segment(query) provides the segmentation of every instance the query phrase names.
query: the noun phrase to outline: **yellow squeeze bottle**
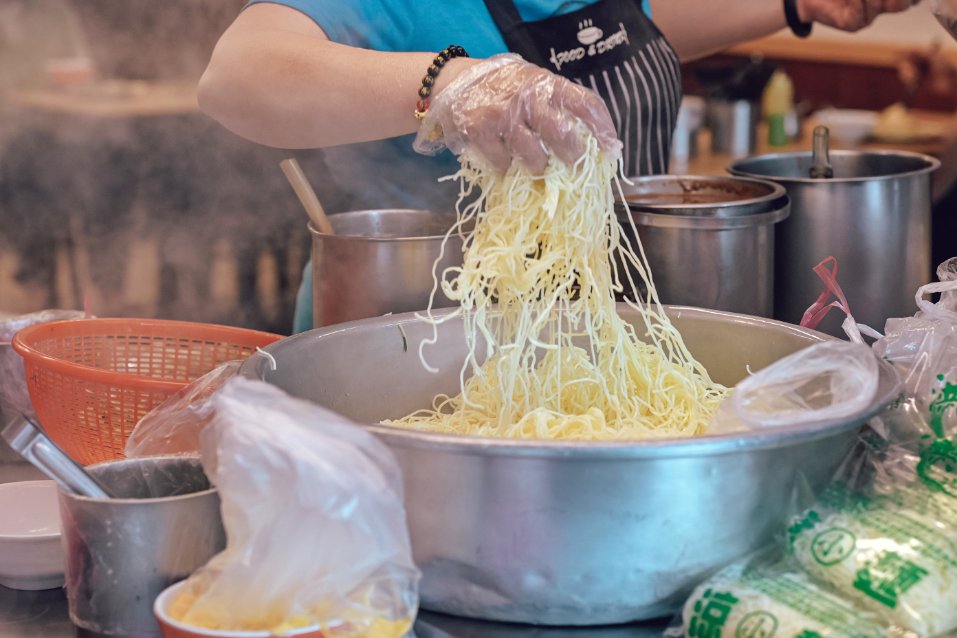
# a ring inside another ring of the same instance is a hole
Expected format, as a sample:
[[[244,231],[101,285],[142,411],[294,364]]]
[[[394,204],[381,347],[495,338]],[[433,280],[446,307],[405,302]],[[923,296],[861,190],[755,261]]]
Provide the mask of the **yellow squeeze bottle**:
[[[789,76],[783,70],[779,69],[773,72],[763,92],[762,99],[762,108],[768,123],[768,143],[772,146],[781,146],[787,144],[790,140],[786,128],[786,121],[788,116],[793,110],[793,84]]]

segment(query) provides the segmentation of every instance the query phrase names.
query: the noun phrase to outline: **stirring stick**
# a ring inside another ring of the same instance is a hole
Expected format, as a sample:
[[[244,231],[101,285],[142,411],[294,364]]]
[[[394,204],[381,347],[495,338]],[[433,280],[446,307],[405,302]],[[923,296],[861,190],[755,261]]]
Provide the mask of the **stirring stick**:
[[[280,167],[303,205],[313,225],[320,233],[330,235],[334,234],[333,228],[315,192],[308,181],[298,162],[294,157],[280,161]]]

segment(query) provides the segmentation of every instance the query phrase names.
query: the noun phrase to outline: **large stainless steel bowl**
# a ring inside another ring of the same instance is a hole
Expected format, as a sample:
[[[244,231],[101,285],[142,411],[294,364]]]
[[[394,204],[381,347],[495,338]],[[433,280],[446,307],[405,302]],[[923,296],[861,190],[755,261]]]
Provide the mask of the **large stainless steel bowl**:
[[[505,440],[432,434],[376,425],[369,428],[390,446],[403,468],[408,519],[415,561],[422,570],[421,605],[426,609],[480,618],[549,624],[604,624],[662,616],[675,610],[696,582],[714,569],[764,544],[785,519],[796,478],[803,473],[816,488],[826,481],[851,444],[857,426],[888,403],[900,390],[895,372],[884,363],[879,391],[870,408],[855,418],[813,427],[784,427],[752,434],[663,441],[598,443]],[[430,405],[435,393],[456,393],[465,347],[460,321],[452,320],[440,326],[438,343],[425,349],[427,360],[440,371],[435,375],[422,368],[417,345],[433,330],[408,314],[356,321],[299,334],[266,347],[278,365],[272,371],[266,356],[254,355],[242,366],[243,375],[268,380],[295,396],[310,399],[368,425]],[[692,352],[719,382],[732,385],[746,375],[826,336],[774,320],[716,311],[672,306],[668,311]],[[620,305],[621,316],[634,322],[637,313]]]

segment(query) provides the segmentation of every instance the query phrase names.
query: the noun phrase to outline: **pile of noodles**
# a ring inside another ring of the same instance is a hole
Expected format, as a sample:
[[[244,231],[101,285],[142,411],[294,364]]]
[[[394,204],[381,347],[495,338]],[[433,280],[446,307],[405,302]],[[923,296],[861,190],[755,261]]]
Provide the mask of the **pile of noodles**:
[[[727,389],[711,381],[703,367],[693,358],[661,307],[640,242],[635,250],[621,233],[614,209],[615,189],[621,194],[617,161],[601,152],[595,139],[588,135],[586,152],[573,166],[552,158],[543,174],[533,175],[516,161],[505,174],[485,168],[481,160],[463,155],[456,178],[460,181],[457,224],[450,232],[464,236],[464,264],[434,275],[448,297],[460,303],[453,313],[435,318],[429,309],[423,319],[436,324],[461,316],[469,353],[461,372],[461,394],[453,397],[439,395],[431,408],[385,423],[430,431],[496,437],[591,440],[679,437],[702,434]],[[632,273],[636,273],[647,292],[637,303],[629,302],[640,318],[635,327],[616,314],[616,292],[637,290]],[[427,366],[422,346],[419,355]]]

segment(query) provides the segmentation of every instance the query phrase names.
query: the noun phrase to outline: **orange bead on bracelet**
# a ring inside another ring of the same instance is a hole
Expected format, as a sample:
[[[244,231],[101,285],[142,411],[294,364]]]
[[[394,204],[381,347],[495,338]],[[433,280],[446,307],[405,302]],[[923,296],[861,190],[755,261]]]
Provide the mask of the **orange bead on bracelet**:
[[[464,48],[458,45],[450,45],[437,54],[422,80],[422,84],[418,92],[419,98],[416,103],[414,114],[415,118],[421,120],[425,115],[429,107],[429,100],[435,79],[448,60],[457,57],[470,57]]]

